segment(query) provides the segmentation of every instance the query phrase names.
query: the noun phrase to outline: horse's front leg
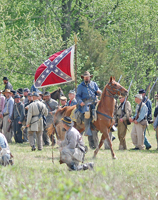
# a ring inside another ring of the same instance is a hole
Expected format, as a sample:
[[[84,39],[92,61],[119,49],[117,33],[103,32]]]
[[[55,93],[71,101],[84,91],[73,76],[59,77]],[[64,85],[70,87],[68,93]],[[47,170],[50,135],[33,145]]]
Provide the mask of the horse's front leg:
[[[112,143],[109,136],[109,134],[108,132],[107,138],[110,148],[113,160],[114,159],[116,159],[116,156],[113,150]]]

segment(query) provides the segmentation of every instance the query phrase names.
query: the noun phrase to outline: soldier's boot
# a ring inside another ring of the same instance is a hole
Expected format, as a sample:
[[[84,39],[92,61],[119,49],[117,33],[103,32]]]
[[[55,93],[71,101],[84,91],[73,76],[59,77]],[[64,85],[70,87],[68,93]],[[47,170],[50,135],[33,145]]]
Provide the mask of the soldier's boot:
[[[32,151],[35,151],[36,149],[35,145],[32,146]]]
[[[83,170],[85,170],[83,171],[90,169],[88,170],[93,170],[94,164],[95,163],[91,162],[86,164],[81,165],[80,164],[77,168],[78,171]]]
[[[69,171],[76,171],[77,169],[77,167],[75,163],[73,162],[69,164],[66,165],[69,167]]]

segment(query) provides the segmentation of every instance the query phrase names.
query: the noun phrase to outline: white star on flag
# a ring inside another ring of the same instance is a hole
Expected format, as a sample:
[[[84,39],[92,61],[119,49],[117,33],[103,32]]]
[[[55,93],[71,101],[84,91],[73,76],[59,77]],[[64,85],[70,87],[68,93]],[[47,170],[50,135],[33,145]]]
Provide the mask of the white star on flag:
[[[46,73],[49,73],[49,70],[46,70]]]

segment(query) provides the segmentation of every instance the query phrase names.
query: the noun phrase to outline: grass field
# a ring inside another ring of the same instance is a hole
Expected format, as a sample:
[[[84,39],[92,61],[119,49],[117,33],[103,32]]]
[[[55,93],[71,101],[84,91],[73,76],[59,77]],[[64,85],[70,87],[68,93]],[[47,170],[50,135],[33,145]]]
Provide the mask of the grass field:
[[[54,152],[54,164],[52,164],[51,155],[52,157],[52,151],[51,146],[45,147],[42,152],[38,151],[32,152],[28,143],[22,144],[16,144],[14,143],[10,145],[11,150],[14,156],[14,166],[1,167],[0,178],[0,200],[13,199],[31,200],[50,199],[56,200],[69,199],[73,200],[84,199],[95,199],[99,200],[104,199],[110,200],[137,199],[158,199],[158,154],[154,130],[150,126],[150,137],[147,133],[147,136],[152,145],[152,150],[136,151],[118,151],[118,137],[113,142],[114,150],[118,159],[116,160],[112,160],[110,151],[102,149],[98,152],[97,159],[93,160],[95,164],[94,171],[81,171],[69,172],[65,164],[59,165],[59,152],[55,145]],[[86,155],[85,162],[92,161],[93,150],[89,150]],[[133,147],[130,136],[130,131],[127,132],[127,143],[128,149]],[[84,137],[86,144],[88,138]],[[117,136],[116,131],[113,135]]]

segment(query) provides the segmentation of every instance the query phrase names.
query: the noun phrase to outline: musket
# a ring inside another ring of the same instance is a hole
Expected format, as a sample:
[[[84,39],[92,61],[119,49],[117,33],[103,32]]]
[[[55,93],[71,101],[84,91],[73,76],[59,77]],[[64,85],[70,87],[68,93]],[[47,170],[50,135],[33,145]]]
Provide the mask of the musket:
[[[123,117],[125,108],[125,105],[127,101],[129,94],[130,89],[132,85],[133,80],[131,80],[128,90],[127,96],[126,97],[123,103],[121,111],[121,119]],[[127,129],[128,129],[126,124],[125,124],[123,120],[123,123],[126,128]]]
[[[117,101],[118,97],[116,97],[116,101],[115,106],[116,114],[117,116]],[[117,119],[116,118],[115,125],[117,128],[118,123]],[[118,83],[120,83],[122,76],[123,75],[121,75],[118,81]]]
[[[125,104],[128,98],[130,89],[132,84],[133,80],[131,80],[128,90],[128,91],[127,95],[123,103],[122,108],[122,114],[125,106]]]
[[[156,84],[157,80],[158,82],[158,76],[155,82],[149,92],[148,97],[150,96],[151,92]]]
[[[121,75],[118,81],[118,83],[120,83],[122,76],[123,75]]]
[[[139,117],[139,114],[141,109],[142,103],[143,103],[147,92],[150,86],[151,82],[150,80],[150,82],[146,89],[145,94],[139,106],[136,117],[135,118],[136,121]]]

